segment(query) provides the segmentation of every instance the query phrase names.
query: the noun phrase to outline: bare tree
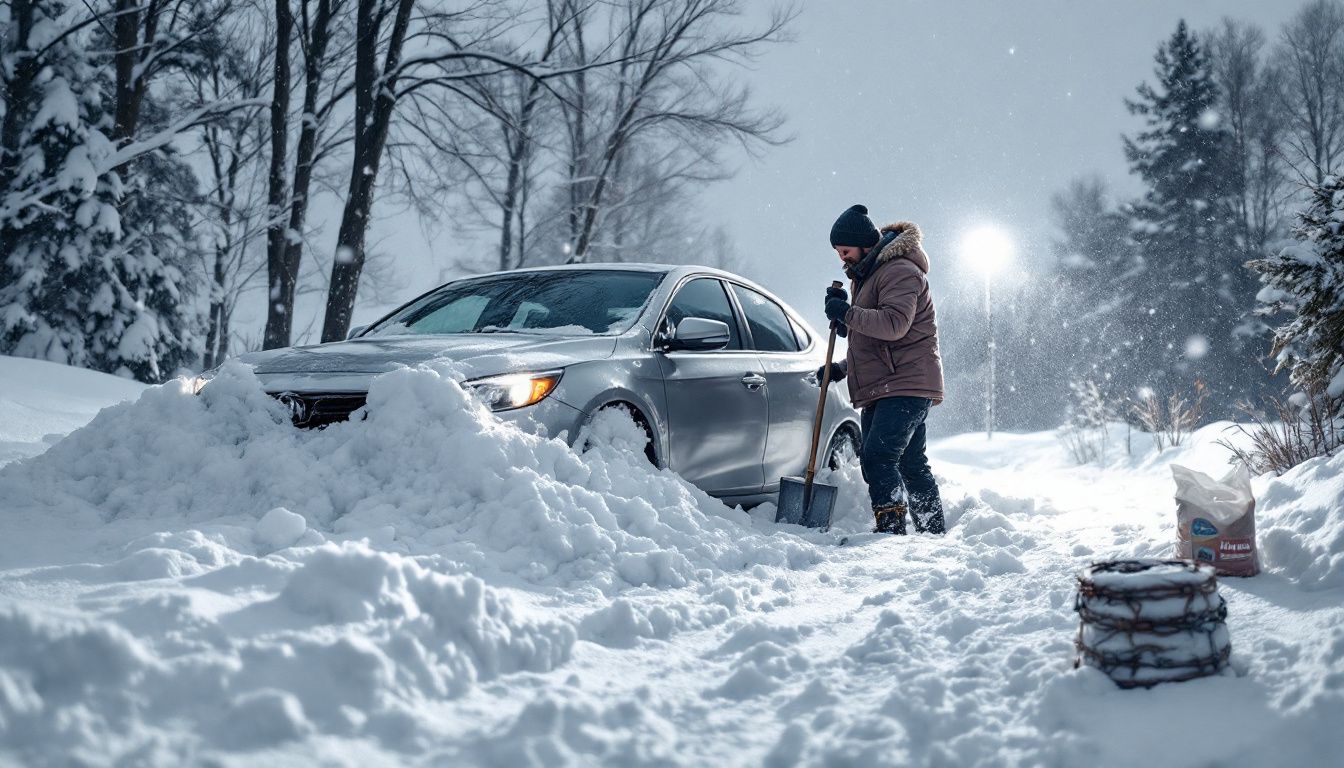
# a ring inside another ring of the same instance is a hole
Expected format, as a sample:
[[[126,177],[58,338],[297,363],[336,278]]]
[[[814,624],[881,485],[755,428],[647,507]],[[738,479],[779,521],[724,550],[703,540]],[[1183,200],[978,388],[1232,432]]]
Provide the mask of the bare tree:
[[[456,221],[458,228],[469,228],[474,220],[498,232],[498,247],[491,265],[503,270],[522,266],[527,257],[528,207],[540,184],[539,158],[548,141],[556,101],[554,88],[528,71],[512,70],[490,76],[466,79],[457,87],[415,92],[407,99],[408,119],[401,121],[411,152],[389,151],[402,177],[402,185],[426,220],[443,217],[445,197],[454,197],[470,216]],[[531,68],[550,66],[558,59],[571,20],[591,7],[598,0],[546,0],[540,27],[525,17],[520,17],[516,36],[522,43],[501,39],[493,47],[498,55],[531,62]],[[480,264],[464,263],[465,269],[478,269]]]
[[[533,165],[537,152],[536,123],[545,93],[542,80],[515,71],[506,77],[513,98],[491,111],[497,116],[505,150],[504,186],[499,199],[500,218],[499,268],[503,270],[522,266],[526,251],[526,216],[533,180]],[[564,33],[570,21],[586,12],[588,5],[571,0],[547,0],[547,35],[536,60],[540,64],[548,64],[560,50]],[[482,87],[492,81],[476,80],[472,83]],[[488,98],[490,92],[486,88],[481,95]]]
[[[1233,145],[1237,216],[1243,245],[1249,253],[1262,254],[1268,241],[1283,228],[1283,198],[1288,188],[1288,179],[1280,148],[1285,128],[1283,114],[1277,107],[1281,82],[1280,72],[1265,62],[1265,36],[1260,27],[1226,17],[1220,26],[1206,34],[1213,74],[1221,92],[1222,108],[1219,118],[1229,127]]]
[[[300,280],[306,225],[313,180],[319,161],[345,142],[347,132],[331,124],[334,113],[354,86],[349,80],[351,46],[346,44],[341,31],[349,0],[299,0],[297,15],[290,6],[291,0],[276,0],[277,30],[283,18],[293,32],[293,40],[277,33],[276,38],[286,40],[283,56],[277,46],[275,71],[285,70],[283,88],[278,80],[272,99],[271,203],[274,209],[268,231],[267,264],[269,295],[266,327],[262,341],[266,349],[286,346],[292,342],[294,306]],[[292,177],[286,174],[285,165],[288,161],[292,90],[288,47],[296,41],[303,56],[303,95],[298,117],[298,130]]]
[[[111,35],[114,48],[112,55],[115,74],[113,111],[114,117],[110,138],[120,143],[128,142],[137,131],[146,94],[153,79],[176,62],[195,38],[228,11],[228,4],[215,3],[203,13],[192,13],[194,4],[181,0],[114,0],[111,12],[103,11],[97,22],[106,28],[105,19],[111,22]]]
[[[386,3],[375,0],[358,0],[355,79],[355,128],[351,170],[346,200],[338,234],[322,336],[323,342],[343,339],[347,334],[364,260],[365,238],[372,206],[374,187],[395,105],[402,52],[415,0],[390,0]]]
[[[267,214],[269,221],[267,229],[268,307],[264,344],[268,348],[288,345],[292,326],[294,284],[298,276],[287,271],[284,261],[287,243],[282,215],[288,199],[288,184],[285,167],[288,157],[290,90],[290,53],[293,34],[293,16],[289,0],[274,0],[274,60],[270,106],[269,137],[270,148],[268,177]]]
[[[463,82],[517,71],[543,81],[577,71],[575,67],[556,69],[529,60],[497,53],[499,36],[512,24],[512,16],[494,14],[492,4],[480,3],[459,11],[445,11],[436,3],[426,2],[422,8],[415,0],[361,0],[357,3],[354,92],[354,135],[348,184],[332,270],[322,336],[324,342],[346,337],[365,261],[365,243],[379,171],[398,107],[426,90],[444,89],[464,96]],[[583,68],[599,68],[611,65],[612,60],[596,60]]]
[[[1276,66],[1283,72],[1282,104],[1290,126],[1284,142],[1290,153],[1290,162],[1301,177],[1319,183],[1331,172],[1344,146],[1344,9],[1337,0],[1315,0],[1302,8],[1285,26],[1275,53]]]
[[[626,0],[616,5],[623,22],[617,25],[621,64],[598,74],[575,73],[568,110],[572,206],[569,216],[571,223],[570,262],[586,261],[612,189],[636,145],[654,136],[687,147],[706,147],[729,139],[748,145],[775,141],[783,119],[777,112],[753,110],[748,89],[725,86],[710,65],[749,60],[762,45],[783,40],[785,28],[794,15],[791,9],[776,9],[761,28],[743,31],[731,28],[742,7],[734,0]],[[580,63],[585,59],[584,29],[577,27],[571,51]],[[595,97],[592,78],[605,77],[603,98]]]
[[[265,123],[259,119],[264,108],[259,105],[227,115],[200,127],[200,143],[207,160],[201,217],[213,231],[202,269],[207,276],[209,302],[203,367],[215,367],[230,355],[231,319],[242,293],[250,288],[265,265],[254,245],[268,223],[262,187],[266,144]],[[225,20],[225,24],[210,35],[203,47],[200,66],[184,71],[186,97],[201,104],[235,96],[258,101],[268,86],[271,55],[267,45],[258,48],[255,41],[272,39],[263,15],[245,11]]]

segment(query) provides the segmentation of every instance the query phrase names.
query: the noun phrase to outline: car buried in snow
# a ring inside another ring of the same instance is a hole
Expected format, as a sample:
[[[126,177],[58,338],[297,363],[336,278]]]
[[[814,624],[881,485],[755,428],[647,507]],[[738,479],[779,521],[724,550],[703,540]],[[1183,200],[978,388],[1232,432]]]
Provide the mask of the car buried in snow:
[[[774,497],[781,476],[802,474],[809,450],[825,342],[797,313],[760,286],[728,272],[700,267],[635,264],[557,266],[496,273],[455,280],[421,295],[368,326],[354,329],[346,341],[244,354],[268,393],[289,407],[297,427],[318,427],[349,418],[363,409],[370,378],[398,367],[449,359],[465,374],[462,382],[505,421],[573,441],[596,412],[608,407],[624,407],[647,433],[649,459],[729,503],[753,504]],[[833,464],[858,445],[858,417],[836,386],[828,394],[820,463]]]

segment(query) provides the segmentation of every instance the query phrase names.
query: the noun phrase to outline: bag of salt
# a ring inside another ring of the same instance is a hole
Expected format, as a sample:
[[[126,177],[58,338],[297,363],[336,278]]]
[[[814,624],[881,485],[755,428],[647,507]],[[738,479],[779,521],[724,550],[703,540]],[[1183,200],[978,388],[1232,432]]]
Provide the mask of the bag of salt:
[[[1210,563],[1219,576],[1253,576],[1259,572],[1255,535],[1254,512],[1255,505],[1247,469],[1240,464],[1219,481],[1206,474],[1173,464],[1171,468],[1176,485],[1175,499],[1177,504],[1178,524],[1177,556],[1181,558]]]

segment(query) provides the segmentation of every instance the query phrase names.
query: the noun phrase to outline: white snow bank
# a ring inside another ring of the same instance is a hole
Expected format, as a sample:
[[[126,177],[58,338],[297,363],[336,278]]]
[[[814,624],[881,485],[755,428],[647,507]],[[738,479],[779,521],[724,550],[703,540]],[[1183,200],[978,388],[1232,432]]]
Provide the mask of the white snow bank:
[[[638,444],[643,437],[623,413],[600,414],[579,454],[557,439],[543,439],[499,422],[457,386],[449,370],[403,369],[376,378],[370,388],[368,417],[313,432],[293,429],[282,406],[265,394],[247,366],[229,365],[196,397],[179,383],[151,389],[137,402],[110,408],[38,458],[0,469],[0,498],[31,530],[85,528],[102,537],[102,546],[118,546],[118,530],[196,527],[218,530],[231,548],[260,555],[298,540],[307,527],[316,537],[367,538],[386,550],[441,556],[446,571],[505,575],[545,586],[580,586],[607,591],[630,585],[682,586],[713,572],[763,564],[799,567],[816,561],[816,547],[771,525],[758,530],[747,513],[729,508],[670,473],[649,467]],[[0,566],[23,562],[24,546],[0,551]]]
[[[0,465],[39,454],[63,435],[84,425],[101,409],[113,404],[138,397],[146,386],[137,382],[97,372],[34,359],[0,356],[0,423]]]
[[[198,399],[171,385],[109,410],[42,456],[0,468],[0,764],[291,765],[1052,765],[1215,764],[1318,765],[1340,752],[1344,694],[1344,591],[1283,556],[1261,578],[1223,580],[1236,675],[1123,692],[1096,670],[1074,668],[1074,575],[1094,559],[1170,554],[1176,534],[1168,460],[1216,473],[1227,461],[1202,431],[1188,447],[1103,466],[1074,466],[1052,434],[956,437],[930,446],[950,526],[946,537],[857,534],[842,548],[830,536],[772,524],[773,510],[732,511],[642,461],[641,435],[625,417],[603,416],[590,429],[579,452],[504,426],[467,401],[447,370],[405,370],[376,381],[370,419],[314,432],[295,431],[246,370],[230,369]],[[1263,489],[1261,532],[1282,531],[1290,552],[1330,552],[1330,498],[1339,496],[1338,465],[1318,461]],[[856,466],[824,475],[840,485],[837,528],[860,532],[872,524]]]
[[[169,583],[133,594],[113,586],[104,601],[116,598],[117,611],[108,617],[78,616],[47,609],[37,602],[0,602],[0,742],[35,764],[46,762],[56,744],[75,762],[100,763],[129,743],[142,744],[137,764],[172,764],[183,740],[226,750],[272,747],[316,733],[376,739],[406,750],[405,735],[433,730],[433,712],[425,704],[461,696],[475,683],[518,671],[544,672],[568,661],[576,636],[569,623],[522,616],[510,601],[476,578],[438,574],[410,558],[351,543],[301,549],[259,560],[214,547],[228,563],[185,578],[177,590]],[[59,583],[81,575],[75,568],[56,568],[31,574],[33,581]],[[195,557],[179,546],[144,550],[148,558]],[[144,729],[161,732],[161,738],[145,740]],[[110,581],[122,576],[114,566],[107,575]],[[132,722],[140,734],[125,732]]]
[[[717,575],[772,566],[792,569],[821,559],[813,534],[793,535],[724,505],[644,460],[642,431],[623,413],[600,413],[574,451],[560,440],[540,438],[501,423],[463,392],[449,369],[402,369],[373,381],[367,417],[316,431],[295,430],[245,365],[226,365],[198,397],[182,381],[148,389],[138,401],[110,407],[42,455],[0,468],[0,499],[5,545],[0,552],[0,741],[9,755],[42,763],[57,743],[78,761],[97,763],[134,753],[148,763],[171,764],[183,754],[222,754],[348,739],[406,756],[444,733],[435,708],[465,695],[477,683],[520,673],[544,673],[568,663],[579,637],[614,649],[722,624],[750,598],[715,583]],[[665,607],[601,597],[637,586],[692,589],[704,604],[668,600]],[[595,716],[585,704],[576,709],[537,704],[521,720]],[[577,609],[546,612],[544,595]],[[40,597],[53,591],[78,597],[49,604]]]
[[[1302,587],[1313,590],[1344,586],[1344,453],[1335,456],[1312,459],[1294,468],[1281,477],[1270,480],[1258,495],[1257,524],[1259,544],[1266,568],[1298,582]]]

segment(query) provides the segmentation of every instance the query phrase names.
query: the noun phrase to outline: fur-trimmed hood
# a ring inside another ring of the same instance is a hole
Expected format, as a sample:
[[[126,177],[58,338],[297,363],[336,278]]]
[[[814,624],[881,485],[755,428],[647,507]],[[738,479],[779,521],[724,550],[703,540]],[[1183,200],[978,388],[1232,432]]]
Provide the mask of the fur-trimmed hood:
[[[877,256],[877,263],[882,264],[897,258],[906,258],[916,265],[926,275],[930,268],[928,257],[922,249],[922,232],[914,222],[900,221],[880,228],[881,234],[895,233],[896,237],[887,244]]]

